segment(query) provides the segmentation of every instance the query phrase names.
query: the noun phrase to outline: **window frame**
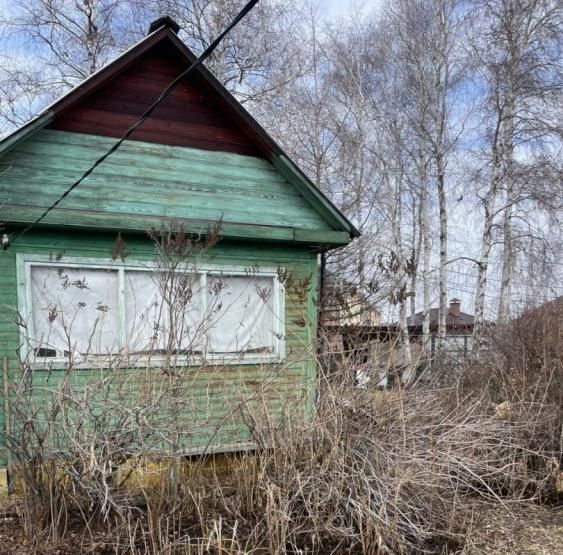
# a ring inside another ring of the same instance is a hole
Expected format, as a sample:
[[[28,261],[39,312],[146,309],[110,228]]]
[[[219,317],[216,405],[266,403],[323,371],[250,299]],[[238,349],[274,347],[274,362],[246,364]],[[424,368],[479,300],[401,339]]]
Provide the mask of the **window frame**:
[[[86,360],[78,363],[74,367],[87,369],[94,368],[107,367],[111,364],[100,365],[100,360],[105,361],[114,357],[119,358],[125,345],[127,331],[125,305],[125,271],[138,271],[153,272],[158,269],[154,261],[128,260],[124,262],[100,258],[65,256],[58,261],[50,255],[16,253],[18,313],[26,321],[27,333],[20,328],[20,340],[23,360],[35,360],[37,369],[65,369],[68,365],[68,357],[34,357],[32,343],[35,339],[31,281],[31,267],[36,266],[110,270],[118,273],[119,352],[114,354],[87,356]],[[207,283],[207,276],[244,276],[269,277],[273,278],[274,349],[273,353],[209,353],[205,356],[201,355],[194,355],[187,359],[173,361],[174,366],[229,365],[249,365],[283,363],[286,358],[285,333],[285,287],[279,279],[280,267],[228,265],[203,263],[193,268],[186,266],[185,273],[197,273],[200,277],[200,285],[205,293],[202,297],[201,316],[205,314],[208,306]],[[157,366],[167,360],[168,356],[156,354],[129,356],[126,367],[138,367]],[[172,355],[172,359],[181,355]]]

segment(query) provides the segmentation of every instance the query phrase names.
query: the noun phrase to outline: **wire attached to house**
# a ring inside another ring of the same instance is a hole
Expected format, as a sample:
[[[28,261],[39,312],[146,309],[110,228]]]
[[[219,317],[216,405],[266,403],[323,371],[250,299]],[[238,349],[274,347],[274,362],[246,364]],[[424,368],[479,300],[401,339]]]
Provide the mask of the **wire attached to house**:
[[[11,243],[28,232],[37,225],[54,209],[100,165],[112,154],[118,150],[125,140],[129,138],[135,130],[145,122],[162,101],[166,99],[176,87],[183,80],[208,58],[224,38],[250,11],[260,0],[250,0],[225,29],[205,50],[191,65],[169,84],[159,96],[145,111],[134,124],[132,124],[113,146],[105,153],[101,156],[66,190],[33,222],[12,238]],[[6,249],[8,245],[3,248]]]

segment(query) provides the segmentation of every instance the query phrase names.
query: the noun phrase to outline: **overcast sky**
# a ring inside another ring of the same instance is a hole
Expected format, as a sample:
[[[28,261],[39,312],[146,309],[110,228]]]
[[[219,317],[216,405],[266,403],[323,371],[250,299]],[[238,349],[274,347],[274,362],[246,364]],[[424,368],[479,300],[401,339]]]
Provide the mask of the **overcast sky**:
[[[381,0],[366,0],[358,2],[357,0],[317,0],[318,4],[323,8],[322,10],[329,17],[347,12],[349,8],[352,4],[357,4],[369,6],[374,6]],[[10,5],[10,0],[0,0],[0,10],[6,10]]]
[[[320,5],[327,4],[327,15],[331,16],[338,15],[341,13],[345,13],[348,10],[352,0],[321,0]]]
[[[392,0],[317,0],[321,8],[321,13],[323,12],[328,19],[341,15],[345,15],[354,7],[354,11],[356,12],[363,8],[368,11],[385,2],[394,1]]]

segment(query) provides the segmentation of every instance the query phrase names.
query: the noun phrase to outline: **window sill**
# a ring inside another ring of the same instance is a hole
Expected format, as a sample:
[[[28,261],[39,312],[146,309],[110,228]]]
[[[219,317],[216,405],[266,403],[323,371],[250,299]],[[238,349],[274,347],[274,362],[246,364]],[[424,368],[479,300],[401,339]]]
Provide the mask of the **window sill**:
[[[242,366],[255,365],[278,364],[285,362],[285,356],[278,354],[270,354],[268,355],[251,353],[244,355],[216,355],[205,357],[197,356],[187,357],[179,355],[168,357],[160,355],[150,356],[125,356],[121,355],[97,357],[89,357],[75,362],[72,367],[78,370],[101,370],[112,369],[117,370],[150,368],[156,370],[164,368],[190,368],[220,366]],[[29,364],[34,370],[43,371],[62,371],[67,369],[69,362],[67,358],[51,358],[47,359],[37,358]]]

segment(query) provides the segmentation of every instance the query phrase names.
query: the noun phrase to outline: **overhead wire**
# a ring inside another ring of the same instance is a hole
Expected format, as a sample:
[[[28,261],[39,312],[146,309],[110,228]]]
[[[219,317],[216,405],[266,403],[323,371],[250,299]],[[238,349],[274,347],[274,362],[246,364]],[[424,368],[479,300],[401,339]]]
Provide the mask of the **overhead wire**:
[[[252,9],[260,0],[249,0],[247,3],[226,28],[214,39],[200,56],[185,70],[177,77],[163,90],[159,96],[129,128],[125,132],[116,142],[116,143],[101,156],[48,207],[30,224],[18,233],[14,234],[10,241],[12,243],[27,233],[36,226],[74,190],[101,164],[112,154],[117,151],[120,147],[134,132],[139,127],[148,119],[161,102],[167,98],[181,81],[182,81],[204,62],[209,57],[224,38]]]

